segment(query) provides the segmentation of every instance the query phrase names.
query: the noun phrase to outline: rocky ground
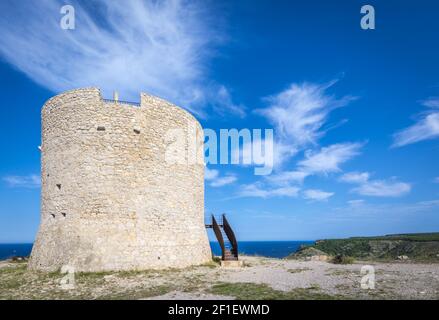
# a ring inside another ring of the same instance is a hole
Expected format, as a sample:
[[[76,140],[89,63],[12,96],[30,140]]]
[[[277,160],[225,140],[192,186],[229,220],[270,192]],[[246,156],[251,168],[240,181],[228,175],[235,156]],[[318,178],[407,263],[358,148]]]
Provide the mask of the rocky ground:
[[[27,271],[25,262],[0,261],[0,299],[210,299],[390,299],[439,299],[439,264],[423,264],[406,262],[378,263],[365,263],[357,262],[347,265],[338,265],[320,261],[283,260],[258,257],[241,257],[245,262],[245,267],[237,269],[225,269],[215,263],[181,270],[176,270],[75,274],[73,287],[60,285],[64,275],[57,273],[44,274]],[[365,264],[373,266],[375,271],[375,289],[362,289],[360,282],[363,276],[361,269]]]

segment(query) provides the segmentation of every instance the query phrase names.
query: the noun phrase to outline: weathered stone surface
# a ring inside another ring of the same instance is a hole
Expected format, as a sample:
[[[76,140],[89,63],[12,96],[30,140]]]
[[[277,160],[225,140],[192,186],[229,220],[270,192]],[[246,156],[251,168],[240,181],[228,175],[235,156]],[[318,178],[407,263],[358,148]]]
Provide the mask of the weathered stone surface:
[[[103,101],[99,89],[88,88],[66,92],[48,100],[42,110],[42,159],[41,163],[42,191],[41,223],[29,264],[30,269],[51,271],[59,269],[64,265],[72,266],[77,271],[123,270],[180,267],[204,263],[211,260],[211,253],[204,224],[204,167],[203,162],[178,164],[165,162],[165,152],[169,143],[165,137],[168,130],[180,129],[189,137],[195,140],[198,147],[202,147],[204,138],[201,126],[195,118],[184,110],[156,97],[141,93],[141,107]],[[185,146],[189,157],[197,158],[201,153],[187,142]]]

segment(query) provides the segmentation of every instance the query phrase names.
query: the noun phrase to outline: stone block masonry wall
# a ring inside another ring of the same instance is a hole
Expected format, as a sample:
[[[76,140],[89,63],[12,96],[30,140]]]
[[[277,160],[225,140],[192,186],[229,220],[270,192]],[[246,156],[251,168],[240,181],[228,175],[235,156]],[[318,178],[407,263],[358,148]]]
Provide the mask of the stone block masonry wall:
[[[211,261],[211,253],[204,223],[204,165],[200,163],[171,164],[165,161],[166,141],[165,136],[169,129],[179,129],[190,135],[189,127],[196,127],[194,139],[202,147],[204,137],[201,126],[194,117],[184,110],[156,97],[141,93],[141,107],[103,101],[99,89],[90,88],[75,90],[61,94],[49,100],[42,109],[42,159],[41,163],[42,191],[41,224],[31,256],[29,267],[35,270],[54,271],[65,265],[73,266],[77,271],[133,270],[166,268],[173,267],[179,268]],[[191,157],[197,157],[196,151],[187,144],[185,148]]]

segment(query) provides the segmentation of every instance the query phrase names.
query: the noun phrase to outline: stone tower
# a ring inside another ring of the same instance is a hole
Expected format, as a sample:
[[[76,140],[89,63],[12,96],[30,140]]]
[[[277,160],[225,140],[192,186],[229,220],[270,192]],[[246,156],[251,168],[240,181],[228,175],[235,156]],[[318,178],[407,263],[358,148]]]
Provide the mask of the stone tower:
[[[66,92],[50,99],[42,108],[42,169],[41,224],[31,256],[29,266],[33,270],[55,271],[65,265],[73,267],[77,271],[133,270],[181,267],[205,263],[211,260],[211,252],[204,223],[204,167],[202,160],[203,131],[198,121],[186,111],[159,98],[142,93],[140,105],[102,99],[99,89],[89,88]],[[183,147],[188,157],[199,161],[178,163],[167,161],[166,153],[171,142],[166,137],[171,130],[182,131],[187,138]],[[192,138],[196,148],[189,143]]]

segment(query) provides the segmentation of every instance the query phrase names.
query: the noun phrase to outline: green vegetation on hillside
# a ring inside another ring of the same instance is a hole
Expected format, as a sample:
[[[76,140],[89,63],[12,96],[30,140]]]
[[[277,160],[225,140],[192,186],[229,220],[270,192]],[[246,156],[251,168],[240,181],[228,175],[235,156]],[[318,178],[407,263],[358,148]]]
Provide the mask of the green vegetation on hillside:
[[[319,240],[312,247],[333,256],[340,255],[352,257],[359,259],[372,260],[370,259],[387,260],[394,260],[406,255],[410,260],[419,261],[430,261],[432,262],[439,261],[439,233],[426,233],[424,234],[410,234],[390,235],[375,237],[354,237],[346,239],[339,239]]]
[[[435,233],[424,233],[402,234],[397,234],[380,236],[370,237],[354,237],[348,239],[353,239],[380,240],[394,240],[415,241],[439,241],[439,232]]]
[[[313,256],[318,256],[327,255],[327,253],[315,248],[312,246],[302,246],[302,247],[298,249],[295,253],[293,253],[286,257],[286,259],[303,259],[305,260]]]

